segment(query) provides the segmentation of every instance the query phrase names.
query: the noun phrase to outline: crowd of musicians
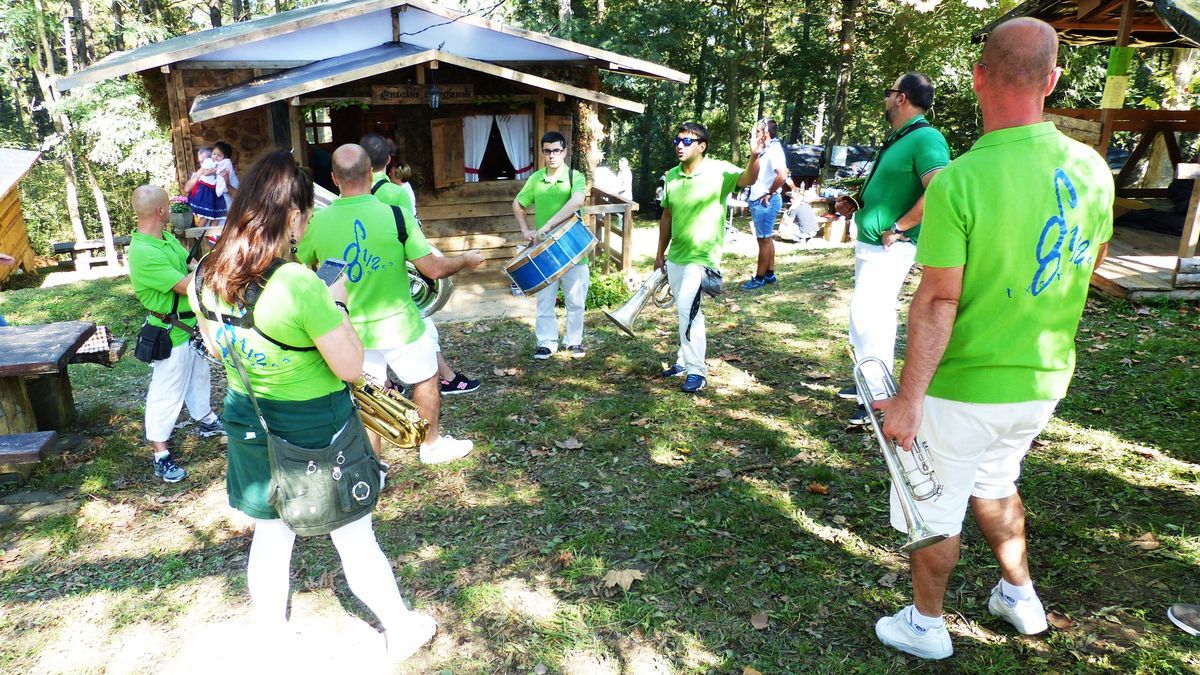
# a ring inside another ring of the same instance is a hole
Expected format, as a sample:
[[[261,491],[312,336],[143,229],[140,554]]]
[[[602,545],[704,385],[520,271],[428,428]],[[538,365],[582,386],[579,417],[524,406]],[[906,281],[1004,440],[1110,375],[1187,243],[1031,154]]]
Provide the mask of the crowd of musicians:
[[[969,506],[1001,569],[987,608],[1025,635],[1047,630],[1046,617],[1027,564],[1023,507],[1016,485],[1024,455],[1067,389],[1074,367],[1074,341],[1092,270],[1103,259],[1111,233],[1113,179],[1102,157],[1041,120],[1044,99],[1058,83],[1057,38],[1050,26],[1031,18],[1002,23],[989,37],[972,77],[982,114],[982,135],[969,151],[951,162],[947,142],[924,115],[934,103],[934,82],[920,73],[903,74],[881,92],[889,133],[860,192],[835,206],[858,225],[849,336],[856,360],[880,359],[886,367],[840,392],[861,403],[853,421],[878,425],[881,442],[924,449],[940,484],[937,496],[920,502],[920,517],[937,539],[911,552],[913,604],[876,622],[880,641],[918,657],[941,660],[954,652],[942,615],[947,581],[958,560],[961,527]],[[165,191],[145,185],[132,196],[138,224],[129,253],[133,288],[159,325],[172,327],[170,356],[155,362],[146,405],[146,436],[155,449],[154,471],[166,481],[187,475],[172,455],[168,438],[183,404],[207,432],[223,427],[228,435],[227,499],[256,522],[246,575],[254,611],[267,631],[286,625],[289,564],[298,521],[280,509],[276,438],[303,449],[332,448],[359,428],[349,383],[365,374],[406,384],[428,428],[416,454],[423,463],[451,462],[472,452],[471,441],[450,437],[439,424],[439,342],[433,323],[423,319],[408,292],[408,263],[433,280],[482,265],[478,250],[452,257],[433,254],[408,197],[385,186],[389,152],[385,139],[370,136],[333,152],[333,177],[341,196],[315,213],[313,182],[286,151],[270,153],[245,172],[215,248],[190,272],[187,251],[165,230],[170,210]],[[679,162],[665,174],[655,269],[665,271],[677,311],[679,348],[663,378],[680,377],[683,392],[700,392],[707,384],[705,320],[700,297],[719,292],[726,202],[733,191],[751,184],[755,211],[778,214],[779,165],[774,124],[756,124],[744,168],[709,156],[710,137],[704,126],[687,121],[670,138]],[[402,660],[425,644],[437,630],[433,617],[408,609],[373,532],[369,511],[329,530],[352,590],[379,618],[392,657]],[[585,195],[584,177],[571,167],[564,137],[551,132],[539,140],[546,167],[530,176],[512,205],[521,233],[533,243],[576,219]],[[584,308],[589,276],[586,258],[538,289],[533,358],[545,360],[561,349],[574,358],[585,355]],[[885,387],[894,358],[899,290],[915,262],[924,270],[909,312],[907,353],[897,392]],[[197,323],[207,352],[224,365],[228,386],[220,421],[210,409],[208,365],[187,343]],[[775,282],[774,250],[760,242],[760,262],[750,288]],[[900,508],[906,486],[892,474],[892,525],[903,532],[913,529]],[[327,258],[345,261],[345,270],[330,287],[314,270]],[[566,300],[566,332],[561,337],[554,304],[560,289]],[[379,436],[353,448],[378,462]],[[364,493],[381,488],[382,476],[362,482]],[[771,234],[755,225],[760,241]]]

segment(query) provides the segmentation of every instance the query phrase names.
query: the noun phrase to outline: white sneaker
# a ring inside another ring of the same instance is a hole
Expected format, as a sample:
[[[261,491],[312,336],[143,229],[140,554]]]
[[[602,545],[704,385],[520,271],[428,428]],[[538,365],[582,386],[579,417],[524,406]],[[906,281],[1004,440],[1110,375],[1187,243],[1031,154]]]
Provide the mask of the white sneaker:
[[[988,605],[990,613],[1007,621],[1011,624],[1022,634],[1031,635],[1043,632],[1048,629],[1046,614],[1042,602],[1036,597],[1019,601],[1001,594],[999,583],[991,593]]]
[[[923,629],[914,626],[909,619],[909,612],[914,610],[910,604],[892,616],[880,618],[876,624],[876,634],[882,643],[904,652],[921,658],[934,660],[947,658],[953,654],[953,648],[948,631],[944,625],[935,628]]]
[[[466,456],[473,450],[473,442],[466,439],[456,439],[447,435],[441,435],[435,446],[422,445],[419,452],[420,462],[424,464],[437,464],[450,462]]]
[[[384,634],[388,657],[390,661],[399,662],[410,657],[431,640],[436,632],[438,625],[435,619],[429,615],[417,612],[409,612],[404,622],[399,626],[386,630]]]

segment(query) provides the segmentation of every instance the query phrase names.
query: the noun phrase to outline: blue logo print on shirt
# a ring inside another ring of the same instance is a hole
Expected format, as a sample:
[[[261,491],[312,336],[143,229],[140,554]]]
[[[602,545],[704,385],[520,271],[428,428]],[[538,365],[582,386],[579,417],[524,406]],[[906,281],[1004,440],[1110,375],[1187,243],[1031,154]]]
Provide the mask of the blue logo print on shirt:
[[[347,277],[350,282],[356,283],[362,279],[365,272],[378,271],[381,267],[381,257],[370,253],[365,244],[367,237],[366,229],[361,220],[356,219],[353,226],[354,241],[347,245],[342,256],[348,263],[346,270]]]
[[[1062,245],[1066,241],[1069,261],[1077,267],[1087,263],[1089,272],[1094,257],[1085,255],[1091,244],[1090,240],[1080,240],[1079,225],[1074,225],[1069,231],[1063,204],[1063,189],[1066,190],[1067,206],[1074,210],[1078,205],[1078,197],[1074,185],[1063,169],[1057,168],[1054,175],[1054,186],[1058,209],[1058,213],[1047,220],[1039,240],[1035,254],[1038,265],[1033,277],[1030,290],[1035,297],[1044,291],[1062,276]],[[1047,248],[1048,237],[1054,233],[1053,244]]]

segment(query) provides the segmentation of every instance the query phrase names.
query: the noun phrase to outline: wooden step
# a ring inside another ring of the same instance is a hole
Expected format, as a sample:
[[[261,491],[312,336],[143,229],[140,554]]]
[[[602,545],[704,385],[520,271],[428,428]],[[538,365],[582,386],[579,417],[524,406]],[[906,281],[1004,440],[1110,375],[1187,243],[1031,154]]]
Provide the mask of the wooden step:
[[[28,480],[33,468],[44,459],[47,451],[56,442],[57,432],[53,431],[38,432],[0,436],[0,474],[11,473],[18,473],[24,481]]]

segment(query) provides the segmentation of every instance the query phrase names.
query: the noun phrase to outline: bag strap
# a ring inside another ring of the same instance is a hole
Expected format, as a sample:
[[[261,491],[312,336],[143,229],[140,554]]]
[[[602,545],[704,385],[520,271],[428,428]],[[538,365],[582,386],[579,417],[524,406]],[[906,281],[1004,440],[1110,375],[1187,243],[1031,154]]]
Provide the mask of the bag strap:
[[[278,258],[274,259],[262,277],[262,281],[255,280],[246,289],[244,306],[247,312],[241,316],[224,318],[205,305],[203,299],[203,285],[204,281],[203,264],[207,259],[207,255],[198,265],[196,269],[197,300],[200,314],[208,320],[216,321],[241,328],[251,329],[265,339],[278,347],[287,351],[296,351],[301,352],[317,350],[316,346],[297,347],[280,341],[267,334],[254,323],[253,309],[266,284],[274,273],[287,262]]]
[[[230,334],[230,342],[228,348],[228,352],[238,372],[247,394],[250,398],[256,414],[265,432],[270,434],[270,431],[250,383],[248,375],[240,357],[237,352],[236,338],[231,329]],[[218,314],[218,320],[231,326],[235,317],[229,316],[227,322],[224,316]]]
[[[883,146],[876,152],[872,159],[871,170],[859,191],[859,195],[865,193],[866,188],[875,174],[884,153],[887,150],[900,140],[909,134],[922,128],[931,127],[932,125],[924,120],[910,125],[897,133],[892,134],[885,142]]]
[[[383,178],[376,182],[372,187],[369,194],[375,195],[378,190],[385,184],[389,182],[387,178]]]
[[[405,220],[402,210],[397,206],[391,204],[396,226],[398,239],[402,246],[405,246],[408,239],[408,232],[406,227]]]

